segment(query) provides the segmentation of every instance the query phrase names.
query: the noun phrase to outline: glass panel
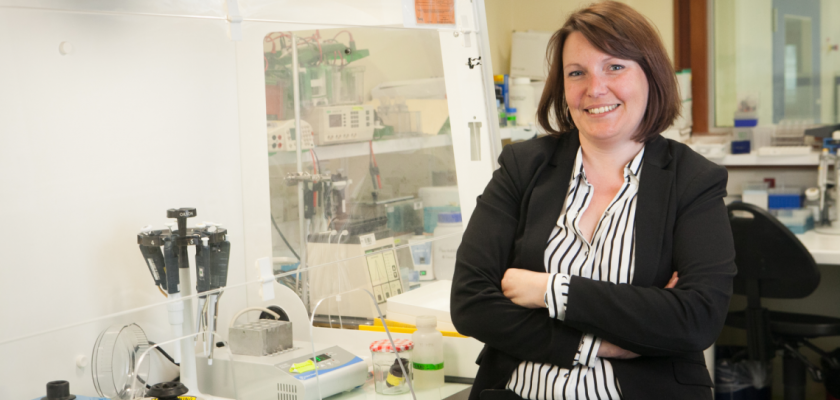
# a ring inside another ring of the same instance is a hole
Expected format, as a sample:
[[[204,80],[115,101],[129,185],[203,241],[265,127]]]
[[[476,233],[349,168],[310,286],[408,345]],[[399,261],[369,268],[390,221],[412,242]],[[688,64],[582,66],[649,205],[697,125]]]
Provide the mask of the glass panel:
[[[733,127],[735,112],[748,110],[755,106],[760,125],[776,124],[784,120],[820,123],[835,123],[838,114],[837,76],[840,71],[840,60],[836,56],[840,34],[834,22],[840,15],[840,6],[831,2],[813,0],[735,1],[716,0],[714,4],[715,124],[720,127]]]
[[[60,0],[0,0],[0,7],[22,8],[50,10],[63,10],[77,12],[125,14],[134,14],[191,17],[225,19],[227,15],[225,1],[221,0],[201,0],[159,1],[129,0],[116,2],[95,0],[76,0],[71,2]]]
[[[409,290],[411,281],[452,278],[455,247],[436,249],[426,242],[426,255],[418,255],[416,265],[409,247],[399,245],[461,231],[459,202],[439,35],[436,31],[377,28],[349,28],[274,32],[265,37],[266,101],[268,126],[270,182],[275,270],[298,270],[302,241],[306,241],[306,267],[286,282],[313,311],[317,301],[348,290],[361,289],[369,290],[386,313],[386,300]],[[340,303],[329,299],[319,308],[325,315],[342,315],[342,322],[368,323],[376,314],[362,292],[347,295]],[[292,40],[297,44],[298,69],[295,75]],[[302,129],[297,129],[294,107],[299,106]],[[301,143],[301,171],[297,168],[297,145]],[[295,102],[295,76],[299,79],[299,100]]]

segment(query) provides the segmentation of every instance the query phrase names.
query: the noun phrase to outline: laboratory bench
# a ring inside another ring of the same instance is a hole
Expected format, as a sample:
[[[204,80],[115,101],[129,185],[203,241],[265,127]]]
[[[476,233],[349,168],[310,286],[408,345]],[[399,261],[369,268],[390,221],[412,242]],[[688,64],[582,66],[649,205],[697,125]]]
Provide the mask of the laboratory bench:
[[[811,229],[803,234],[796,234],[797,237],[811,254],[817,264],[828,265],[840,265],[840,235],[833,235],[818,233]]]

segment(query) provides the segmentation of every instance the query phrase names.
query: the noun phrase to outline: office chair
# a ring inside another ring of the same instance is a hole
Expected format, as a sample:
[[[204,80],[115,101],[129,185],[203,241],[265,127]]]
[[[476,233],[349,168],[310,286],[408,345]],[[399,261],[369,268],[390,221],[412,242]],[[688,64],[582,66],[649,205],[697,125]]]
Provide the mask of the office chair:
[[[833,368],[840,368],[836,360],[807,340],[818,337],[840,335],[840,319],[831,317],[805,314],[771,311],[761,306],[761,298],[799,299],[809,295],[819,286],[820,274],[811,255],[794,234],[769,213],[751,204],[738,202],[728,205],[728,209],[736,253],[735,261],[738,271],[734,284],[734,294],[746,295],[748,304],[745,310],[728,313],[725,325],[747,330],[747,357],[763,363],[773,358],[776,350],[784,350],[783,368],[784,400],[805,400],[806,370],[816,382],[822,380],[822,371],[799,352],[799,347],[804,346],[816,352]]]

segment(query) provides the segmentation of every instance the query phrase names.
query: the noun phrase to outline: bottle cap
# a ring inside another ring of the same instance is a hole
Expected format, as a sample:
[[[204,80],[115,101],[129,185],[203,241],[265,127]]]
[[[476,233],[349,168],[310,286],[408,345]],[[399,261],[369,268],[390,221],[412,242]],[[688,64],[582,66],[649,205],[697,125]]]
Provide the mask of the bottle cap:
[[[69,381],[52,381],[48,382],[46,386],[47,396],[42,398],[42,400],[72,400],[76,398],[76,396],[70,394],[69,385]]]
[[[418,328],[423,328],[427,327],[436,328],[437,326],[437,321],[435,316],[418,316],[415,321]]]
[[[806,200],[813,201],[819,200],[819,196],[820,192],[818,188],[814,187],[813,187],[806,189],[805,194]]]

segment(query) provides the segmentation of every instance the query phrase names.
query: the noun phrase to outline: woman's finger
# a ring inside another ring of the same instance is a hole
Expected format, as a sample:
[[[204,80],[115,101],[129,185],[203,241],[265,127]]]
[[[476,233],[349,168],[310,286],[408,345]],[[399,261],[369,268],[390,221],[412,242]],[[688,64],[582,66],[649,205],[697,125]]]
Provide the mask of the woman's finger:
[[[667,289],[674,288],[676,285],[678,281],[678,273],[675,271],[672,276],[668,283],[665,287]]]

